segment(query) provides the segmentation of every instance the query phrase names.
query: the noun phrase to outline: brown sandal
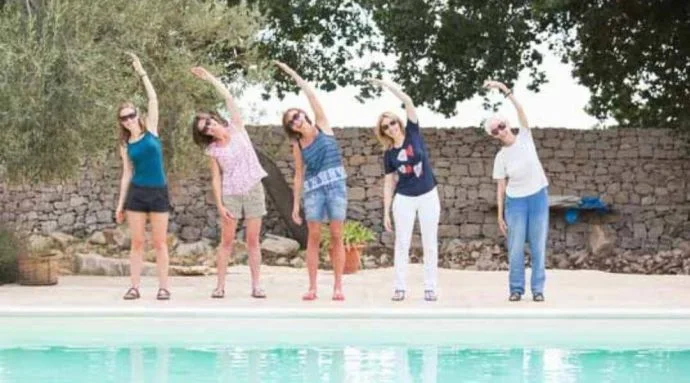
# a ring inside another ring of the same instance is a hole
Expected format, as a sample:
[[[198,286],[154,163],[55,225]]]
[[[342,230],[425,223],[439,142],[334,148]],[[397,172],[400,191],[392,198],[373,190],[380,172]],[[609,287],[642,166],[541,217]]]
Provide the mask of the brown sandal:
[[[125,295],[123,297],[124,300],[132,300],[139,299],[140,297],[140,293],[137,287],[130,287],[127,291]]]
[[[171,295],[169,291],[168,290],[163,288],[159,288],[157,295],[157,300],[169,300]]]

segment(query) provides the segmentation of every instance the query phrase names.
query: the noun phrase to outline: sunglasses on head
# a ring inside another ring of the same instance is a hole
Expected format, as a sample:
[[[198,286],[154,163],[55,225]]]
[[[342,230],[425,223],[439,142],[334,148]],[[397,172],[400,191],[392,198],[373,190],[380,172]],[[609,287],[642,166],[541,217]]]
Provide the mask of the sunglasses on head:
[[[137,113],[135,112],[132,113],[127,115],[121,115],[119,116],[119,120],[122,122],[124,122],[128,120],[133,119],[137,117]]]
[[[503,122],[502,122],[498,124],[497,127],[491,130],[491,134],[494,136],[496,136],[498,135],[500,131],[504,130],[506,128],[506,124]]]
[[[288,124],[287,122],[288,127],[292,127],[295,123],[301,116],[302,113],[301,112],[297,112],[289,119]]]
[[[387,124],[381,124],[381,128],[383,131],[387,131],[390,128],[398,124],[398,121],[396,120],[392,120]]]

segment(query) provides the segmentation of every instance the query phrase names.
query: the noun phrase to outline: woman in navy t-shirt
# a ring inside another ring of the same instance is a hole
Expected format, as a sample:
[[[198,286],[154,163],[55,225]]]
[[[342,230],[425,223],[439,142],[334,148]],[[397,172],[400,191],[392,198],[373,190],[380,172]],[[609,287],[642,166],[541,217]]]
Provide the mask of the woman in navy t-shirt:
[[[406,274],[411,240],[415,219],[419,215],[424,254],[424,299],[428,301],[436,301],[438,250],[437,236],[440,212],[440,203],[435,180],[429,161],[429,154],[421,134],[415,107],[410,97],[391,83],[380,80],[372,80],[373,84],[388,89],[404,103],[407,115],[407,122],[404,127],[402,121],[395,113],[385,112],[379,116],[375,129],[376,136],[383,146],[385,151],[383,156],[385,173],[384,184],[384,226],[387,231],[391,231],[390,212],[392,208],[395,225],[395,254],[394,258],[395,274],[394,294],[391,300],[400,301],[405,299],[406,285]]]

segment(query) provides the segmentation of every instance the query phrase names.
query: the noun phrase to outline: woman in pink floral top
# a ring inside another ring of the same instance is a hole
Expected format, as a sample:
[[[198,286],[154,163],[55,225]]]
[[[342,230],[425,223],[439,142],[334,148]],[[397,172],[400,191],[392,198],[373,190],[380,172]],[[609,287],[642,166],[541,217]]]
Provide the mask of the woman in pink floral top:
[[[212,294],[212,298],[223,298],[228,258],[231,253],[239,217],[245,217],[246,239],[248,249],[252,283],[251,296],[255,298],[266,298],[265,293],[259,283],[259,274],[261,259],[259,240],[262,218],[266,213],[265,195],[261,180],[268,175],[261,166],[249,136],[244,127],[238,106],[234,103],[232,95],[220,81],[203,68],[197,67],[191,70],[195,76],[212,84],[223,97],[227,108],[231,115],[231,120],[227,121],[214,112],[197,113],[192,124],[193,140],[201,147],[210,158],[209,162],[212,175],[212,188],[222,227],[221,241],[217,254],[217,286]]]

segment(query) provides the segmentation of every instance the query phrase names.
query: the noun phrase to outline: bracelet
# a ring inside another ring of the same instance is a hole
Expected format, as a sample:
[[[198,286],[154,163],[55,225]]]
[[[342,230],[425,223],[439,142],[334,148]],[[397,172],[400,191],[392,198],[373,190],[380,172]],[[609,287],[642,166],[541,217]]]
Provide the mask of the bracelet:
[[[504,94],[504,98],[506,98],[512,94],[512,90],[509,90],[508,92]]]

